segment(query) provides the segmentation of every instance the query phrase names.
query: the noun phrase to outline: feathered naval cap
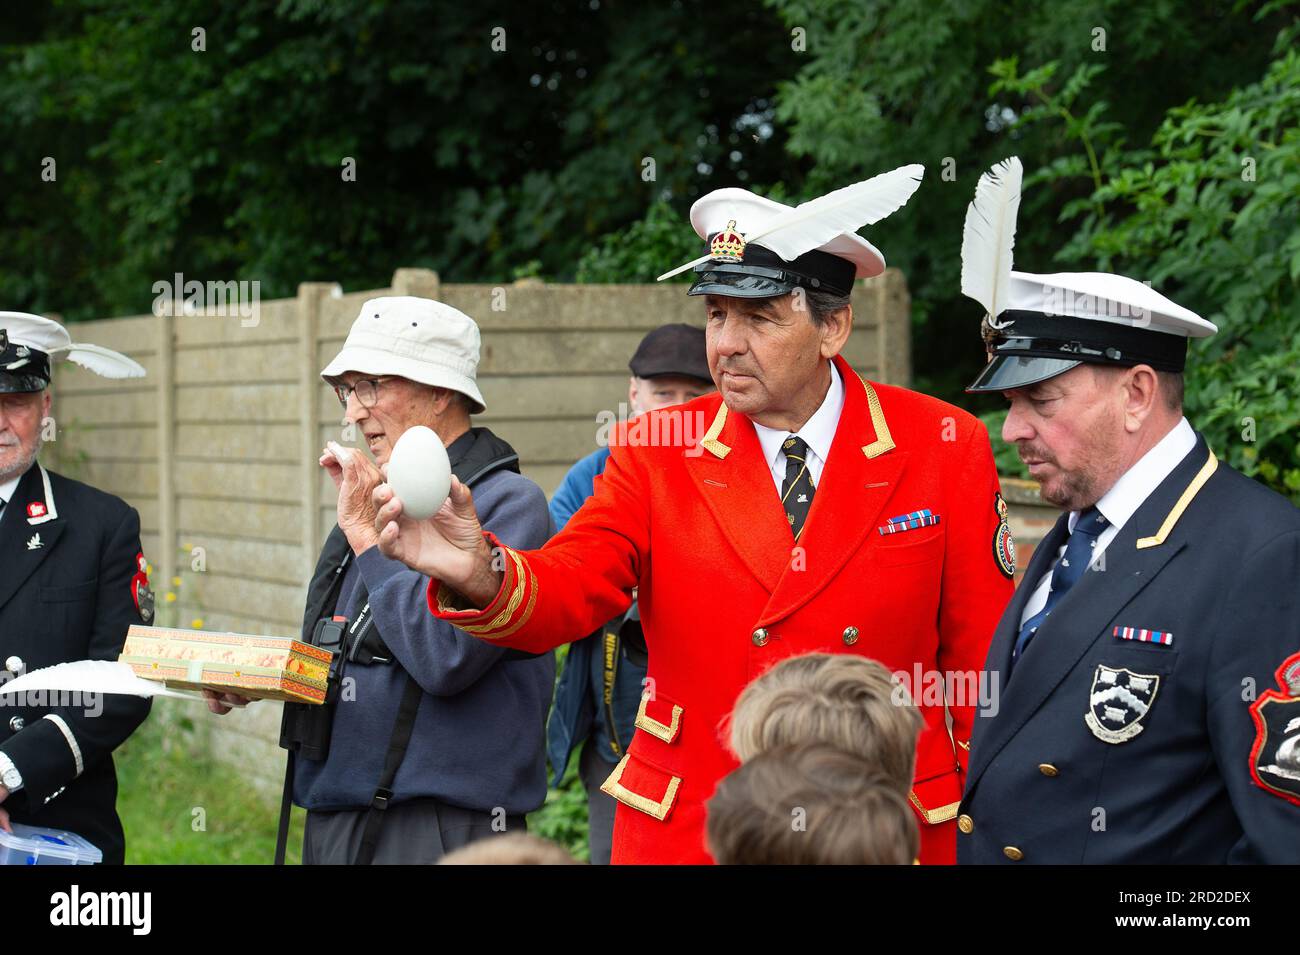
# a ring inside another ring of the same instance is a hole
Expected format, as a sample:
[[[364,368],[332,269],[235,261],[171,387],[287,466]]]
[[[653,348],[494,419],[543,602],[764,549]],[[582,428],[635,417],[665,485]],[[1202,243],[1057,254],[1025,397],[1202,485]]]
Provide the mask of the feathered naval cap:
[[[43,391],[50,383],[52,361],[69,360],[103,377],[114,378],[145,377],[145,369],[133,360],[115,351],[95,345],[73,342],[67,330],[58,322],[33,314],[14,312],[0,312],[0,393],[28,393]]]
[[[1072,273],[1036,274],[1013,271],[1013,249],[1023,170],[1018,158],[1012,157],[997,164],[982,176],[966,216],[962,248],[962,292],[984,306],[982,330],[991,359],[967,392],[1008,391],[1045,381],[1084,363],[1131,367],[1145,363],[1158,371],[1181,372],[1185,366],[1188,338],[1214,335],[1216,326],[1139,281],[1111,273]]]
[[[905,204],[919,186],[925,167],[913,163],[792,207],[739,188],[718,189],[702,197],[692,206],[690,217],[697,234],[709,244],[706,254],[659,277],[660,281],[692,268],[697,276],[688,295],[712,294],[746,298],[780,296],[799,288],[848,295],[855,279],[879,275],[885,268],[884,256],[870,243],[855,234],[857,229],[885,218]]]

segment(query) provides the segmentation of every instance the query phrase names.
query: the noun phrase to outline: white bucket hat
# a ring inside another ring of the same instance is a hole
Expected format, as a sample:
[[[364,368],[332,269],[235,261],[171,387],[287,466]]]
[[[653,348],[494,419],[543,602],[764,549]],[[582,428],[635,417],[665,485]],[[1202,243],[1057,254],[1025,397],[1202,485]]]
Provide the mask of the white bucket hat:
[[[348,372],[397,376],[428,385],[452,389],[468,396],[474,404],[473,413],[483,413],[485,405],[475,380],[480,351],[480,334],[477,324],[467,315],[444,303],[419,297],[396,296],[367,300],[353,324],[342,349],[320,374],[327,383]]]

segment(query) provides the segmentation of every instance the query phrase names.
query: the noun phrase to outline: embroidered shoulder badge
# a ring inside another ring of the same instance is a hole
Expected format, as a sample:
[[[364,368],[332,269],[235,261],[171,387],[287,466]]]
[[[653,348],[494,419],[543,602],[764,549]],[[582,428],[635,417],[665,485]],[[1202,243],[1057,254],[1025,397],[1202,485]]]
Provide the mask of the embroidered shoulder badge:
[[[995,495],[995,509],[999,519],[999,523],[996,529],[992,544],[995,559],[999,569],[1008,579],[1013,579],[1016,571],[1016,559],[1015,548],[1008,521],[1008,507],[999,491]]]
[[[155,607],[154,595],[149,585],[147,571],[148,565],[142,553],[138,553],[136,557],[137,569],[131,580],[131,596],[142,621],[147,625],[153,622]]]
[[[1250,756],[1250,772],[1255,783],[1269,793],[1300,806],[1300,652],[1286,659],[1275,673],[1281,690],[1268,689],[1251,705],[1250,710],[1257,732]]]

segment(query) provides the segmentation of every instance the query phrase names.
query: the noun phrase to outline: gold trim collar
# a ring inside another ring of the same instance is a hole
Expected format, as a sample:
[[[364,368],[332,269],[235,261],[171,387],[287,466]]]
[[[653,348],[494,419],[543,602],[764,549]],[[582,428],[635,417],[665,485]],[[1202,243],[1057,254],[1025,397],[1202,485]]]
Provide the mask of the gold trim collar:
[[[860,375],[855,372],[855,376],[864,387],[873,429],[877,439],[862,448],[864,455],[869,459],[879,456],[896,447],[886,420],[877,394],[873,386]],[[721,460],[730,453],[731,447],[719,440],[719,436],[725,426],[728,415],[728,409],[724,399],[721,403],[713,421],[701,442],[701,446]]]
[[[1187,487],[1165,519],[1155,535],[1139,539],[1136,543],[1136,549],[1145,549],[1163,544],[1182,515],[1193,499],[1217,469],[1218,460],[1213,451],[1207,447],[1208,457],[1205,463]]]

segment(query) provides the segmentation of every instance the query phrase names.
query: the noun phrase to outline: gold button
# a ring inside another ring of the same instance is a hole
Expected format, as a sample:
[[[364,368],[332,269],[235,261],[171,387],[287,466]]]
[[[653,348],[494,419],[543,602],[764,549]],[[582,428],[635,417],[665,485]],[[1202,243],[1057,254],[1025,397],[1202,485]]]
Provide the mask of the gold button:
[[[848,646],[854,645],[858,641],[859,629],[855,626],[848,626],[843,632],[843,643]]]
[[[754,631],[752,635],[752,644],[758,647],[762,647],[766,645],[768,641],[768,631],[764,628],[759,628]]]
[[[1023,859],[1023,852],[1014,846],[1006,846],[1003,851],[1005,856],[1012,861],[1019,861]]]
[[[959,830],[965,834],[970,834],[974,828],[974,824],[972,819],[968,814],[963,814],[958,817],[957,823]]]
[[[1055,777],[1059,775],[1059,770],[1053,765],[1049,763],[1043,763],[1038,766],[1039,771],[1045,776],[1050,777]]]

